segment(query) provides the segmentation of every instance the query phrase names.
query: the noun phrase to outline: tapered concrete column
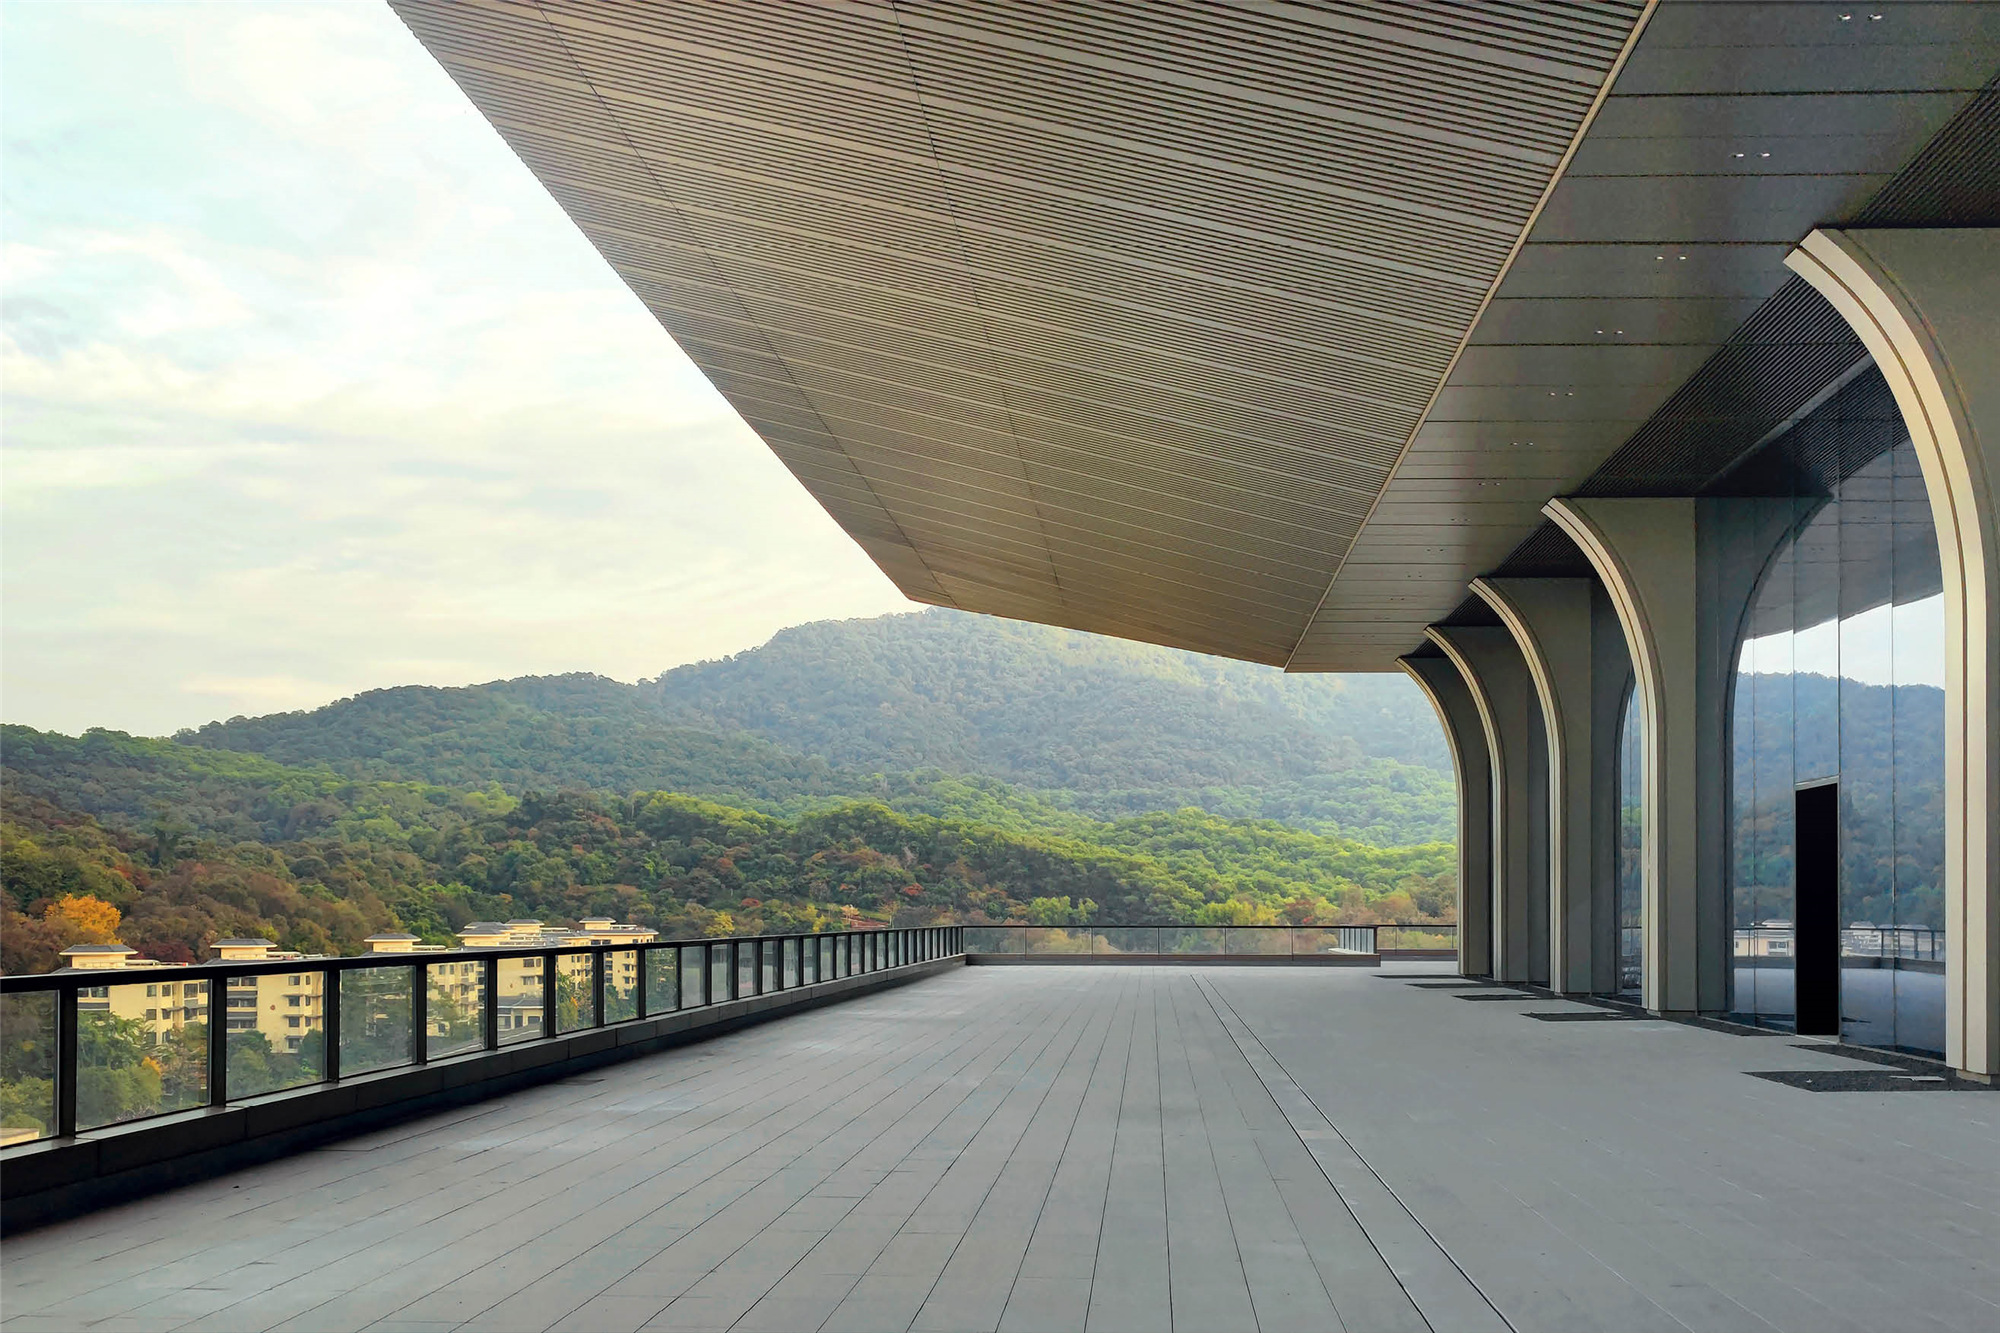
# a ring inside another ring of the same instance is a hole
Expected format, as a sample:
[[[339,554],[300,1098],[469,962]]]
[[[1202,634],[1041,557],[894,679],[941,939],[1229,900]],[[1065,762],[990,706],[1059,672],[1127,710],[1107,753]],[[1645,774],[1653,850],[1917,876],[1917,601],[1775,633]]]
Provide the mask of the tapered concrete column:
[[[1537,961],[1534,935],[1538,921],[1545,932],[1546,920],[1536,903],[1546,904],[1546,879],[1536,877],[1537,812],[1547,807],[1537,798],[1534,756],[1541,751],[1541,720],[1527,666],[1507,629],[1496,627],[1431,627],[1426,632],[1459,670],[1480,718],[1491,771],[1492,887],[1491,903],[1493,975],[1502,981],[1534,981]],[[1548,954],[1539,952],[1545,969]]]
[[[1566,499],[1552,500],[1543,511],[1575,540],[1592,562],[1616,609],[1636,678],[1642,736],[1641,871],[1644,948],[1642,1002],[1657,1013],[1682,1013],[1720,1009],[1725,1002],[1720,954],[1708,962],[1706,988],[1702,960],[1702,924],[1702,899],[1697,882],[1700,826],[1698,792],[1698,650],[1696,507],[1693,499]]]
[[[1483,725],[1469,690],[1457,667],[1446,656],[1399,658],[1399,664],[1428,696],[1443,729],[1453,761],[1458,795],[1458,963],[1461,976],[1493,976],[1491,931],[1492,835],[1491,769]]]
[[[2000,817],[1995,808],[2000,799],[2000,229],[1814,231],[1786,261],[1831,302],[1858,334],[1894,393],[1922,465],[1939,540],[1946,619],[1945,927],[1946,931],[1946,1058],[1966,1072],[1990,1078],[2000,1071]]]
[[[1563,993],[1590,993],[1595,986],[1593,872],[1595,832],[1593,813],[1595,787],[1616,777],[1596,770],[1600,749],[1594,738],[1593,688],[1595,683],[1592,580],[1587,578],[1484,578],[1473,581],[1471,590],[1495,610],[1515,640],[1537,694],[1548,754],[1548,899],[1550,985]]]

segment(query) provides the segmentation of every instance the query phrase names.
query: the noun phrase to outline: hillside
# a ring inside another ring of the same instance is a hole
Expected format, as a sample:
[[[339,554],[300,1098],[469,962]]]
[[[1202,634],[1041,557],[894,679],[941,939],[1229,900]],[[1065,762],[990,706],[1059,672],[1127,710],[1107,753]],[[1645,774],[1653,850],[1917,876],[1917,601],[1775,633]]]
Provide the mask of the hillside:
[[[787,819],[672,793],[508,792],[348,778],[325,766],[288,766],[267,758],[98,731],[76,739],[9,725],[0,729],[5,970],[45,970],[64,945],[113,934],[155,958],[187,960],[224,935],[254,935],[313,952],[358,952],[367,934],[401,927],[442,943],[468,919],[525,915],[567,920],[606,912],[680,936],[826,928],[849,920],[1073,923],[1353,922],[1449,918],[1456,859],[1446,845],[1383,849],[1257,821],[1229,820],[1191,810],[1107,822],[1005,802],[976,783],[939,777],[924,789],[955,815],[901,814],[878,802],[849,801]]]
[[[608,793],[667,788],[789,816],[844,798],[869,797],[913,813],[933,813],[936,784],[962,778],[1007,809],[1108,818],[1191,807],[1395,845],[1451,838],[1454,793],[1441,735],[1423,697],[1402,677],[1301,676],[1159,648],[934,609],[923,613],[799,626],[744,654],[676,669],[635,687],[588,675],[530,678],[456,689],[411,687],[374,691],[313,711],[214,723],[176,738],[189,746],[256,753],[289,764],[324,764],[347,776],[521,790],[573,786]]]

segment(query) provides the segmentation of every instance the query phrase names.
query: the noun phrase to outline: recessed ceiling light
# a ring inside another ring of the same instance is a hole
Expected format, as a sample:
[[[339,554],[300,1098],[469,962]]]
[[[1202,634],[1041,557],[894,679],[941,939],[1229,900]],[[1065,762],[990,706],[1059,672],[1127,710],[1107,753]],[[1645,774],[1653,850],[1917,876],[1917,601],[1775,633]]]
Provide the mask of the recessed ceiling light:
[[[1760,153],[1760,157],[1764,158],[1768,158],[1771,156],[1771,152],[1765,151]]]
[[[1737,152],[1732,155],[1739,159],[1743,158],[1747,155],[1743,152]]]
[[[1622,336],[1623,334],[1623,329],[1618,329],[1613,331],[1616,333],[1614,334]]]
[[[1852,15],[1850,14],[1840,14],[1840,21],[1846,22],[1847,21],[1851,21]]]
[[[1684,260],[1688,257],[1684,254],[1681,254],[1676,257],[1680,260]]]

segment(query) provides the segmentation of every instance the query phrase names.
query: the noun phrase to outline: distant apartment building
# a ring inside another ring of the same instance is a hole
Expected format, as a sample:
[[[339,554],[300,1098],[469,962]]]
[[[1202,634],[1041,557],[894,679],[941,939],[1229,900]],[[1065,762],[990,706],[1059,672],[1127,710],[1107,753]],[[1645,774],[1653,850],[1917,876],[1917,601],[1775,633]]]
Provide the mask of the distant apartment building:
[[[651,928],[617,922],[611,917],[587,917],[576,929],[546,926],[540,919],[517,918],[504,922],[474,921],[457,932],[463,946],[470,949],[501,948],[573,949],[593,945],[636,945],[653,942],[659,933]],[[545,1007],[541,958],[503,959],[498,969],[498,1019],[501,1041],[518,1040],[541,1032]],[[606,990],[634,991],[638,981],[639,954],[634,950],[607,955],[604,982]],[[557,957],[558,979],[582,991],[590,986],[589,955],[573,954]],[[467,964],[452,993],[454,1001],[462,1006],[476,1001],[483,978],[476,964]],[[433,994],[439,985],[434,973]]]
[[[223,1009],[227,1031],[232,1032],[262,1032],[274,1050],[297,1051],[307,1033],[324,1028],[324,1008],[319,971],[228,978]],[[78,994],[81,1013],[107,1013],[117,1018],[141,1023],[153,1045],[192,1023],[208,1023],[210,1014],[210,983],[203,981],[161,982],[124,982],[86,987]],[[116,943],[79,945],[63,951],[62,956],[73,970],[126,972],[172,966],[138,956],[131,947]],[[211,947],[216,962],[312,961],[321,956],[279,950],[268,940],[235,938],[216,941]]]
[[[326,1030],[324,975],[315,967],[298,971],[232,976],[224,988],[224,1019],[228,1033],[260,1032],[277,1052],[297,1052],[310,1034]],[[209,982],[120,982],[85,987],[78,1003],[83,1013],[103,1013],[143,1024],[149,1041],[154,1044],[191,1023],[207,1023],[210,1011]],[[486,964],[446,946],[425,944],[412,933],[385,932],[366,939],[370,955],[438,955],[427,967],[430,1026],[438,1037],[481,1009]],[[525,948],[572,950],[591,945],[638,945],[658,939],[654,929],[593,916],[574,928],[548,925],[538,919],[470,923],[459,932],[462,949]],[[544,1021],[544,979],[541,958],[502,959],[498,968],[499,1022],[503,1041],[539,1034]],[[61,953],[68,970],[132,972],[171,966],[139,957],[130,946],[113,943],[77,945]],[[212,944],[213,961],[227,963],[318,962],[327,956],[280,950],[266,939],[230,938]],[[608,955],[604,982],[607,990],[636,990],[640,957],[635,950]],[[591,984],[589,955],[571,954],[558,958],[558,978],[586,994]]]
[[[261,1032],[275,1051],[296,1052],[310,1033],[325,1030],[324,977],[316,970],[232,977],[227,980],[225,1018],[228,1033]],[[313,961],[325,956],[280,950],[270,941],[262,939],[227,939],[210,946],[217,962]]]

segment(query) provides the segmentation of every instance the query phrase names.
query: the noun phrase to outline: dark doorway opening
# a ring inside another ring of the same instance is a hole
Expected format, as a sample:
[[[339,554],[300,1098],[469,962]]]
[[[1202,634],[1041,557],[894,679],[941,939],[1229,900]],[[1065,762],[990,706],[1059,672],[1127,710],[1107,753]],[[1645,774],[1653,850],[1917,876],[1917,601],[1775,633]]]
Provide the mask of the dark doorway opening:
[[[1841,1035],[1838,832],[1839,828],[1839,783],[1824,783],[1795,791],[1795,901],[1794,905],[1795,997],[1797,1031],[1802,1035]]]

